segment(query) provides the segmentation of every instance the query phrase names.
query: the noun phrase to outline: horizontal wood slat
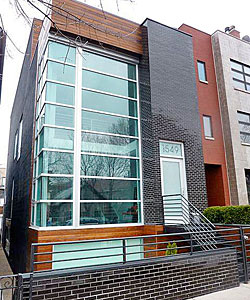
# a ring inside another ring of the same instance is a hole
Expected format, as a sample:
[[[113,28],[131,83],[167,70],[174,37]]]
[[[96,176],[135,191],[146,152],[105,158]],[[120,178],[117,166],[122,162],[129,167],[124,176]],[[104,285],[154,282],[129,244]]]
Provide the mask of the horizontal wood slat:
[[[42,27],[42,22],[43,24],[42,20],[36,19],[33,20],[32,29],[32,37],[31,54],[31,58],[30,62],[32,62],[33,58],[37,45],[40,32]]]
[[[57,30],[69,32],[75,35],[109,45],[132,52],[139,54],[142,54],[142,38],[140,25],[128,20],[119,17],[82,3],[71,0],[52,0],[53,9],[51,18],[56,25]]]

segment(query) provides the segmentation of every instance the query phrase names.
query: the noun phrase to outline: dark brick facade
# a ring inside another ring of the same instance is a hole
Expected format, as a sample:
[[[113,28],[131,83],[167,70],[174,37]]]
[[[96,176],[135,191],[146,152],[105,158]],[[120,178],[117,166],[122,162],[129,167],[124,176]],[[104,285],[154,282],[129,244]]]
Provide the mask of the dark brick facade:
[[[12,186],[14,179],[14,196],[12,217],[9,261],[14,272],[25,272],[26,268],[27,246],[29,219],[29,208],[30,192],[32,176],[31,171],[32,149],[33,127],[36,81],[36,54],[31,64],[30,58],[32,39],[32,35],[31,33],[29,40],[19,81],[12,111],[11,118],[9,141],[7,170],[6,183],[6,208],[4,212],[4,219],[10,217]],[[14,152],[15,134],[18,129],[21,117],[23,121],[22,140],[21,155],[19,160],[14,159]],[[3,226],[3,246],[5,246],[5,226]]]
[[[239,280],[236,253],[234,250],[218,250],[202,255],[184,256],[177,258],[174,257],[170,258],[147,260],[125,266],[120,265],[113,268],[88,271],[84,270],[69,274],[52,276],[50,273],[44,276],[36,274],[33,280],[33,300],[54,299],[62,300],[75,299],[93,300],[102,299],[100,300],[109,299],[117,300],[124,299],[138,300],[155,299],[182,300],[225,289],[235,287],[239,285]],[[25,290],[23,299],[28,299],[28,290]]]
[[[139,65],[140,99],[141,107],[142,148],[143,166],[143,187],[145,223],[155,223],[162,224],[163,218],[161,191],[160,159],[159,152],[159,140],[175,141],[184,143],[188,195],[190,201],[202,210],[207,207],[206,187],[201,135],[201,127],[199,117],[198,105],[193,57],[192,36],[150,20],[147,20],[142,29],[144,45],[143,43],[144,52]]]

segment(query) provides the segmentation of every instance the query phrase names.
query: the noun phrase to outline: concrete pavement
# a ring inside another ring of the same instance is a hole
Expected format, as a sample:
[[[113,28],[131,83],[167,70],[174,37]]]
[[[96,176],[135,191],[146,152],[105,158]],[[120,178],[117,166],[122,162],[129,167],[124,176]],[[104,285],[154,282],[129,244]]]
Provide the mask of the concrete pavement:
[[[250,300],[250,283],[248,284],[240,284],[240,286],[235,288],[225,290],[213,293],[198,297],[192,298],[189,300]]]

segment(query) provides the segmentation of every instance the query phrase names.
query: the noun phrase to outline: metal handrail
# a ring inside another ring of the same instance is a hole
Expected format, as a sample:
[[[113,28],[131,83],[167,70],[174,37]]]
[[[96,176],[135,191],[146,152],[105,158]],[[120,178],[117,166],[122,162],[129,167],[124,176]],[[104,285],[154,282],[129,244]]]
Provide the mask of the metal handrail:
[[[163,197],[167,197],[180,196],[187,202],[189,206],[193,208],[203,219],[205,219],[208,224],[210,224],[212,228],[215,228],[214,224],[201,213],[188,199],[181,194],[168,194],[161,196]]]

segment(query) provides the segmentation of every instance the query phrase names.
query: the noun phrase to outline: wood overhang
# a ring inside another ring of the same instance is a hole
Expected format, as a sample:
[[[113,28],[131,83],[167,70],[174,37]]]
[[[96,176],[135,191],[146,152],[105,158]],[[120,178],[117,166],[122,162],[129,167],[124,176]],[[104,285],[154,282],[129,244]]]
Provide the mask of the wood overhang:
[[[52,0],[52,13],[51,18],[56,26],[51,27],[58,31],[67,32],[82,38],[90,39],[99,43],[113,46],[123,50],[138,54],[143,54],[142,43],[142,37],[141,28],[139,24],[133,22],[103,11],[80,2],[72,0]]]

